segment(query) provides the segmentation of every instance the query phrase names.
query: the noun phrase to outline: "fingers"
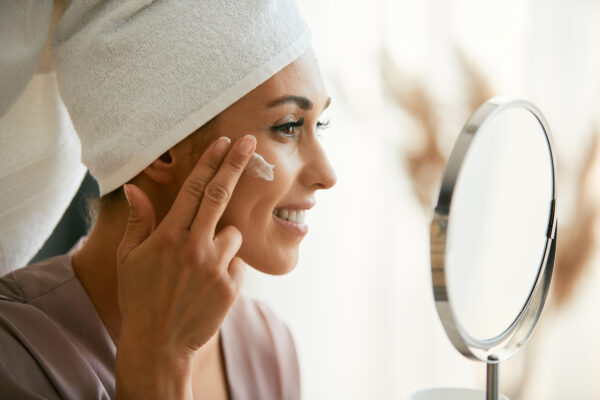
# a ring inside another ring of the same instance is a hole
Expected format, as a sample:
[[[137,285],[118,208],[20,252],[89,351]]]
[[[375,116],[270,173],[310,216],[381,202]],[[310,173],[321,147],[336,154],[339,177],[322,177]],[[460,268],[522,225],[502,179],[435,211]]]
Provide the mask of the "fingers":
[[[194,220],[190,229],[193,234],[209,237],[211,241],[214,237],[217,224],[223,213],[239,179],[254,151],[256,146],[256,138],[251,135],[247,135],[236,142],[223,161],[215,175],[205,187],[203,197]]]
[[[242,234],[236,227],[232,225],[228,225],[221,230],[214,238],[214,242],[216,247],[220,249],[223,255],[227,260],[231,260],[239,250],[242,244]]]
[[[151,234],[154,229],[155,221],[155,216],[153,207],[147,195],[141,189],[136,186],[131,184],[124,185],[125,194],[129,204],[129,213],[126,230],[117,252],[117,260],[122,262],[132,250],[140,244]]]
[[[221,250],[222,256],[227,261],[226,265],[230,276],[235,286],[237,292],[242,286],[247,265],[242,258],[235,256],[241,247],[243,239],[240,231],[235,227],[231,225],[228,225],[221,230],[215,238],[215,245]]]
[[[230,262],[228,271],[232,279],[235,283],[236,289],[238,292],[243,286],[243,282],[244,282],[247,265],[242,258],[236,256]]]
[[[165,223],[176,229],[188,229],[193,221],[196,214],[205,188],[207,184],[214,175],[221,163],[230,146],[231,139],[225,137],[221,137],[214,142],[202,155],[197,163],[183,184],[173,204],[164,219]]]

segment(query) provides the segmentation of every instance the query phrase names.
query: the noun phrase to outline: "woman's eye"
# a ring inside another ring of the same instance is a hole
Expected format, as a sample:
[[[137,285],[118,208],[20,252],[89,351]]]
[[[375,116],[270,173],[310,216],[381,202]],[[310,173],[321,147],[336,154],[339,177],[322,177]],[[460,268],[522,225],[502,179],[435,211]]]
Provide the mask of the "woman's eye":
[[[303,126],[304,122],[304,118],[301,118],[297,121],[293,121],[275,126],[271,127],[271,130],[289,138],[295,138],[299,135],[296,132],[299,127]],[[325,121],[318,121],[316,125],[318,130],[322,130],[327,129],[330,125],[330,119]],[[321,137],[319,134],[317,136]]]
[[[321,129],[325,129],[329,128],[330,124],[330,120],[329,119],[325,121],[318,121],[317,124],[317,128],[323,130]]]
[[[302,126],[304,122],[304,118],[300,118],[298,121],[294,121],[279,125],[271,127],[271,130],[277,132],[281,133],[284,136],[294,138],[292,137],[298,136],[295,134],[296,128],[297,128]]]

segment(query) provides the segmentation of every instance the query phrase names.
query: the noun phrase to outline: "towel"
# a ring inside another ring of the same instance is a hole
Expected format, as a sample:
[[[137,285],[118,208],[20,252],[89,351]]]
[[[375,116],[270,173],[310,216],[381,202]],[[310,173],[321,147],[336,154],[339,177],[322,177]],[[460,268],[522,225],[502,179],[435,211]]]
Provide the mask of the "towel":
[[[308,48],[310,35],[292,0],[247,0],[243,1],[199,0],[158,1],[142,0],[113,1],[101,0],[73,0],[66,10],[55,31],[52,44],[60,91],[82,143],[82,160],[99,183],[101,195],[108,193],[132,178],[171,147],[297,58]]]
[[[101,195],[111,192],[135,176],[167,150],[303,54],[310,44],[310,33],[293,0],[255,0],[233,1],[209,0],[66,0],[64,13],[55,25],[52,21],[52,0],[3,0],[0,5],[0,214],[0,274],[21,267],[36,253],[55,227],[79,186],[87,168],[98,183]],[[46,67],[44,73],[34,74],[47,38],[51,40],[51,65]],[[254,157],[255,175],[272,178],[272,168],[265,161]]]
[[[86,171],[80,159],[80,143],[58,91],[56,76],[51,66],[48,42],[47,37],[56,21],[52,24],[53,1],[25,0],[5,0],[0,3],[0,275],[25,265],[39,250],[60,220],[82,181]]]

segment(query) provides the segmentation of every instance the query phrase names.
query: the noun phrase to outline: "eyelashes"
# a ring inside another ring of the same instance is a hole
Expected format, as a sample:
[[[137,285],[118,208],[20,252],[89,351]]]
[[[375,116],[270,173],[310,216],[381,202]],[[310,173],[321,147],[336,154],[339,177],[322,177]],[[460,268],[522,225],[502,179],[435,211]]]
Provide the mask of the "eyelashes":
[[[300,118],[298,121],[294,121],[275,126],[271,127],[272,131],[281,133],[283,136],[290,137],[294,137],[297,135],[292,133],[295,132],[296,128],[301,127],[304,123],[304,118]]]
[[[317,128],[322,130],[327,129],[330,127],[330,122],[331,122],[328,118],[328,120],[322,122],[320,121],[317,122]]]
[[[274,132],[279,133],[283,136],[290,138],[294,138],[298,136],[296,132],[299,127],[303,126],[304,122],[304,118],[301,118],[297,121],[293,121],[285,123],[280,125],[274,126],[269,129]],[[318,130],[327,129],[330,125],[330,119],[325,121],[318,121],[316,125]]]

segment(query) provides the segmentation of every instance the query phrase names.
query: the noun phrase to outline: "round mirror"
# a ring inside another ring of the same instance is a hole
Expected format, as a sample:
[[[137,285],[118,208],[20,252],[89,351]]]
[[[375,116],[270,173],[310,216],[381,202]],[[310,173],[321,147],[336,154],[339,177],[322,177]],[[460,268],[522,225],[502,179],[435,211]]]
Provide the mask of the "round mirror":
[[[539,271],[546,244],[546,235],[551,201],[553,196],[551,158],[541,126],[535,116],[525,109],[510,108],[486,121],[474,136],[463,162],[454,188],[449,217],[446,248],[446,280],[449,297],[460,325],[475,339],[489,339],[499,335],[515,320],[528,299]]]
[[[545,120],[537,108],[527,101],[495,98],[482,105],[465,125],[450,155],[443,179],[430,233],[432,278],[436,307],[448,336],[457,349],[467,357],[495,364],[513,355],[528,339],[540,315],[547,293],[553,266],[556,228],[556,205],[555,167],[549,130]]]

